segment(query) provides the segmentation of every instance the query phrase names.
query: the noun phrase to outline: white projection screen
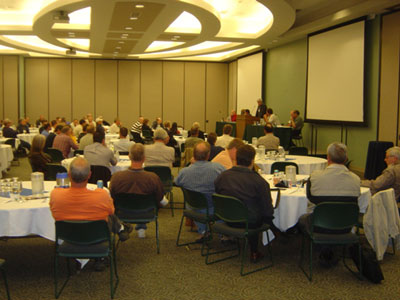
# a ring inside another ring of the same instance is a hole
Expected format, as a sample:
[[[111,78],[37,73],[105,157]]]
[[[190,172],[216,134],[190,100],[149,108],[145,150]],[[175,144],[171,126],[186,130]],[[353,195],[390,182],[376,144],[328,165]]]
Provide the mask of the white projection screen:
[[[305,119],[309,122],[323,123],[364,124],[364,40],[365,20],[347,25],[323,32],[308,36],[308,56],[307,89]]]
[[[257,108],[257,99],[262,98],[262,77],[263,57],[263,53],[259,51],[259,53],[242,58],[238,59],[237,72],[237,112],[240,114],[241,109],[249,109],[252,115],[254,116],[256,112]]]

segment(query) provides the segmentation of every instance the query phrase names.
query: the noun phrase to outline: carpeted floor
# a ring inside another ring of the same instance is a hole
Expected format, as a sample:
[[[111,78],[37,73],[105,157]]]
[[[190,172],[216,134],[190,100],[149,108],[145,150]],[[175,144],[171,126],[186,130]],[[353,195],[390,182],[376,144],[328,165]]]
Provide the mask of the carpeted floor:
[[[365,280],[360,281],[346,269],[341,262],[331,269],[326,269],[318,265],[317,256],[314,260],[315,264],[314,281],[310,283],[298,267],[300,236],[296,235],[288,237],[281,236],[272,242],[272,248],[274,259],[274,267],[243,277],[239,275],[240,263],[236,258],[213,265],[206,266],[197,245],[191,249],[184,247],[176,247],[175,243],[182,211],[177,209],[173,218],[169,209],[162,209],[159,216],[161,253],[157,255],[156,250],[154,224],[150,224],[146,239],[138,239],[133,231],[131,239],[120,245],[117,253],[120,282],[114,299],[160,300],[179,299],[228,299],[232,300],[257,299],[355,299],[359,300],[392,299],[400,299],[400,288],[398,283],[400,272],[400,255],[386,255],[381,265],[385,278],[381,284],[375,285]],[[53,261],[54,243],[42,238],[0,240],[0,257],[6,259],[6,267],[12,299],[54,299],[53,270]],[[59,299],[109,299],[109,272],[94,272],[92,264],[88,264],[79,274],[73,276]],[[5,177],[17,176],[24,180],[30,178],[30,169],[26,159],[21,159],[21,165],[11,169]],[[194,239],[198,236],[185,228],[183,239]],[[180,190],[174,189],[175,201],[181,201],[182,195]],[[4,288],[0,282],[0,299],[4,298]],[[214,241],[213,247],[222,247],[219,241]],[[252,263],[247,267],[255,267]]]

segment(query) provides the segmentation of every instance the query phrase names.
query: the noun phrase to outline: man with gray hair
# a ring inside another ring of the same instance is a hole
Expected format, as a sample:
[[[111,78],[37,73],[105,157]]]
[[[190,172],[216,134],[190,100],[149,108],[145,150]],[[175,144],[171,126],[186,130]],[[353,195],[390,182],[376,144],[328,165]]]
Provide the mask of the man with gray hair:
[[[386,155],[385,160],[387,167],[382,173],[381,175],[374,180],[363,180],[362,185],[370,188],[372,195],[378,192],[386,189],[393,188],[395,192],[395,196],[398,202],[400,198],[400,147],[396,146],[390,148],[386,151]]]
[[[175,152],[174,148],[165,145],[169,143],[170,137],[164,128],[159,128],[154,131],[154,144],[148,145],[145,146],[145,158],[146,156],[145,165],[148,166],[166,166],[172,168],[173,163],[175,160]]]

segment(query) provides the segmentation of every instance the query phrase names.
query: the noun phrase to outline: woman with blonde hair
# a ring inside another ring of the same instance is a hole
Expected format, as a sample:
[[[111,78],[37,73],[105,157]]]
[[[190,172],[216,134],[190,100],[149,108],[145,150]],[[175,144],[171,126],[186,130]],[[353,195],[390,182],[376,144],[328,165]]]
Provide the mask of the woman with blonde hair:
[[[46,139],[44,135],[38,134],[33,139],[30,152],[28,156],[32,169],[33,172],[41,172],[45,173],[47,170],[46,164],[52,162],[52,160],[50,156],[43,151],[45,144]]]

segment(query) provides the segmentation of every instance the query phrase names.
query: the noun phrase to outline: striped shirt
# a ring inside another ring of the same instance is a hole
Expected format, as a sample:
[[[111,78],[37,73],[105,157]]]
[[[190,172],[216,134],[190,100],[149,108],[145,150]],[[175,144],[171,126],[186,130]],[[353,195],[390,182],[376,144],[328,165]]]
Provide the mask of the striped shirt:
[[[133,132],[138,133],[140,134],[142,130],[142,124],[138,121],[136,122],[132,125],[131,130]]]

